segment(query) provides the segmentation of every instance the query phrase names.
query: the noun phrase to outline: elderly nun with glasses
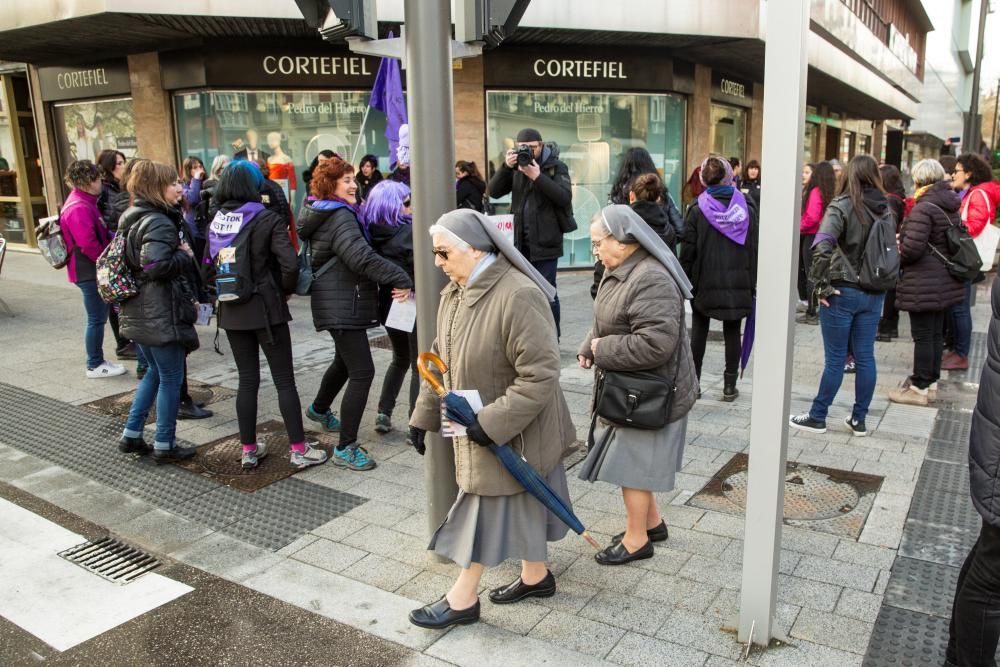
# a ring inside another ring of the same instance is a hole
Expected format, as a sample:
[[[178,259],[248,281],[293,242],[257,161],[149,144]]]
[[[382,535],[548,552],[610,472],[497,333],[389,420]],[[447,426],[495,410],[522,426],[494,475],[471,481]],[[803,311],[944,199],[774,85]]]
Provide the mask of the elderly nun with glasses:
[[[492,604],[509,604],[531,597],[550,597],[556,592],[555,578],[546,566],[547,542],[564,538],[568,528],[513,478],[486,445],[510,443],[567,503],[569,497],[563,460],[575,440],[575,430],[559,383],[560,359],[555,323],[549,304],[555,297],[555,290],[484,215],[468,208],[446,213],[430,228],[436,263],[451,280],[442,293],[437,319],[437,337],[431,348],[449,367],[442,380],[446,390],[478,390],[484,406],[465,436],[451,438],[459,494],[444,523],[435,531],[428,548],[463,567],[455,583],[441,600],[411,612],[410,621],[420,627],[441,628],[480,620],[479,584],[484,569],[514,558],[523,561],[519,578],[488,593]],[[428,432],[442,429],[440,398],[424,385],[411,418],[411,426]]]
[[[590,452],[581,467],[580,480],[607,482],[621,487],[626,511],[626,530],[612,538],[612,544],[594,556],[601,565],[618,565],[654,556],[652,543],[667,540],[668,532],[653,493],[673,490],[676,472],[680,469],[686,435],[687,415],[697,399],[698,383],[685,322],[684,301],[692,297],[691,284],[675,256],[657,234],[627,205],[610,205],[595,216],[589,229],[595,254],[606,268],[594,302],[594,323],[579,351],[578,360],[582,369],[596,368],[598,386],[641,386],[635,382],[661,383],[668,398],[652,405],[660,410],[638,429],[638,419],[606,419],[615,410],[606,408],[601,394],[612,395],[610,391],[596,391]],[[645,398],[639,395],[637,408],[642,409]]]

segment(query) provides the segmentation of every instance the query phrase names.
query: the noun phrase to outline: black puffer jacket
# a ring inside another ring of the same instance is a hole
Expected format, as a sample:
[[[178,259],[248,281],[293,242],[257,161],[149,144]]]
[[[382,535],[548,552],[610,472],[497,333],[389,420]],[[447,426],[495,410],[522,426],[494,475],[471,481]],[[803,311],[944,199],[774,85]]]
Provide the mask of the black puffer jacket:
[[[694,296],[692,307],[710,318],[721,320],[739,320],[749,315],[752,306],[757,274],[758,208],[751,197],[746,200],[750,220],[750,224],[745,243],[740,245],[726,237],[711,225],[696,203],[689,208],[685,221],[685,234],[681,244],[679,260],[692,283]],[[723,195],[717,199],[728,205],[732,195]]]
[[[761,182],[759,178],[753,180],[745,179],[740,182],[739,190],[749,199],[753,199],[759,209],[760,205],[761,187]]]
[[[117,230],[120,214],[125,210],[118,211],[115,203],[118,196],[123,192],[118,181],[110,180],[102,180],[102,191],[98,198],[97,204],[100,211],[103,222],[108,229],[113,232]],[[126,194],[126,209],[127,207],[127,192]]]
[[[333,265],[312,286],[311,307],[316,330],[362,330],[378,326],[377,297],[379,284],[412,289],[413,281],[401,268],[376,253],[366,239],[355,213],[346,206],[331,210],[318,209],[306,204],[300,214],[297,227],[299,238],[311,241],[314,272],[332,258],[336,258]]]
[[[899,250],[901,266],[901,275],[896,287],[896,308],[909,312],[940,311],[964,300],[964,284],[951,276],[941,258],[933,253],[930,244],[947,256],[946,231],[950,223],[949,216],[956,224],[961,224],[959,213],[961,198],[952,188],[950,182],[942,181],[931,186],[917,201],[901,228],[899,239]]]
[[[256,287],[256,292],[248,302],[239,304],[219,302],[219,327],[228,330],[259,330],[271,325],[286,323],[292,320],[285,297],[295,292],[298,276],[298,265],[296,252],[292,247],[288,233],[288,220],[265,208],[247,224],[253,225],[250,242],[251,271]],[[205,283],[210,285],[214,282],[215,266],[206,248]],[[228,212],[241,207],[241,202],[230,201],[223,203],[220,210]]]
[[[123,337],[147,346],[162,346],[173,343],[180,343],[189,351],[198,349],[199,341],[194,325],[197,318],[198,290],[197,268],[195,260],[179,247],[182,240],[190,241],[180,212],[176,210],[165,210],[138,199],[123,215],[119,222],[119,234],[126,234],[126,261],[140,282],[139,294],[121,305],[120,330]]]
[[[885,195],[875,188],[866,188],[863,194],[864,206],[867,210],[863,221],[859,219],[849,196],[845,194],[835,197],[826,209],[812,251],[812,261],[809,278],[820,298],[825,298],[833,294],[837,287],[851,287],[859,290],[857,271],[861,268],[865,246],[872,226],[872,216],[878,217],[888,214],[888,205]],[[841,252],[835,252],[838,246]]]
[[[458,180],[456,187],[456,204],[457,208],[469,208],[483,213],[485,209],[483,201],[486,185],[481,181],[468,176]]]
[[[676,252],[676,240],[674,228],[669,219],[667,207],[656,202],[643,200],[637,200],[630,207],[657,233],[671,251]],[[605,271],[603,263],[598,260],[594,267],[594,281],[590,290],[592,298],[595,298]]]
[[[120,225],[121,217],[130,206],[131,195],[128,191],[124,190],[112,195],[111,202],[113,213],[116,217],[116,229]]]
[[[371,224],[369,230],[372,245],[378,254],[387,259],[405,271],[410,278],[414,279],[413,254],[413,229],[411,224],[402,224],[395,226],[383,224]],[[380,285],[379,292],[378,308],[380,321],[384,324],[392,301],[391,293],[393,285]]]
[[[980,376],[976,407],[973,414],[969,444],[970,488],[973,504],[985,522],[1000,529],[1000,276],[994,280],[991,293],[992,316],[988,332],[987,358]]]
[[[560,160],[558,145],[546,142],[539,165],[542,171],[534,182],[517,169],[513,169],[502,163],[487,186],[487,192],[493,198],[499,198],[511,193],[511,211],[514,216],[514,241],[517,248],[533,262],[560,258],[563,254],[563,233],[560,221],[570,230],[576,228],[572,216],[572,187],[567,165]]]

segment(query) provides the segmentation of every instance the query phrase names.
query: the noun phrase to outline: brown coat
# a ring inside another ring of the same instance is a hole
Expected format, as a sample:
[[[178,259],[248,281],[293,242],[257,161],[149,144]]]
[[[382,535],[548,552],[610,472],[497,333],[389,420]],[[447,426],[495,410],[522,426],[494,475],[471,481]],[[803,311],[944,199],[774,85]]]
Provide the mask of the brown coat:
[[[437,337],[431,349],[450,367],[443,380],[447,389],[478,389],[485,405],[478,417],[483,430],[498,444],[510,443],[544,477],[561,462],[575,440],[575,429],[559,384],[560,357],[552,311],[540,289],[501,255],[465,289],[452,282],[442,292],[437,321]],[[514,495],[524,490],[488,448],[482,447],[463,436],[453,439],[457,486],[466,492],[486,496]],[[413,426],[435,432],[440,429],[440,399],[424,383],[410,421]]]
[[[684,417],[697,401],[698,386],[684,315],[684,299],[674,280],[660,262],[640,247],[616,269],[606,272],[594,302],[594,324],[578,353],[594,361],[598,368],[610,371],[652,370],[667,379],[673,379],[676,389],[671,406],[668,422],[672,423]],[[591,340],[599,337],[596,357],[591,350]]]

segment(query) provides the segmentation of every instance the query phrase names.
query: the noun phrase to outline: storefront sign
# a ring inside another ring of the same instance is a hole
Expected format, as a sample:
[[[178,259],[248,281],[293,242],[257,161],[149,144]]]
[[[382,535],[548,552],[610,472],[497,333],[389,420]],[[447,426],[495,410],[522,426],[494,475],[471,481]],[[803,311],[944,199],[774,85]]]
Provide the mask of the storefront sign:
[[[711,97],[713,101],[721,102],[738,106],[751,107],[753,96],[753,83],[741,78],[718,72],[713,72],[712,79],[712,92]]]
[[[38,70],[41,98],[46,101],[51,101],[127,95],[131,92],[127,63],[122,61],[112,61],[77,67],[43,67]]]
[[[255,49],[242,44],[221,46],[213,43],[210,53],[193,53],[189,50],[161,53],[161,72],[164,89],[178,89],[196,87],[224,87],[234,86],[252,88],[310,87],[315,88],[341,87],[346,88],[371,88],[378,68],[378,59],[349,52],[320,47],[311,51],[290,51],[286,48],[264,44]]]
[[[606,56],[599,50],[577,53],[561,51],[513,49],[490,51],[485,56],[485,84],[490,87],[595,89],[600,90],[669,90],[672,85],[672,62],[655,51],[628,50],[608,50]]]

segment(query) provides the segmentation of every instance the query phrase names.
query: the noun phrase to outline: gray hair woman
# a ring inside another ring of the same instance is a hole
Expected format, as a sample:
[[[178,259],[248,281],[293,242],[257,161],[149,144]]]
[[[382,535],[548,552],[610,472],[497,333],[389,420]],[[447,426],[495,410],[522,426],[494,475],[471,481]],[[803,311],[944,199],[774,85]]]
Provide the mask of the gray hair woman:
[[[959,223],[962,198],[952,189],[951,181],[946,179],[944,168],[937,160],[926,159],[916,163],[911,172],[916,187],[914,206],[900,229],[899,240],[901,275],[896,287],[896,308],[910,313],[911,333],[914,341],[913,372],[899,387],[888,392],[890,401],[903,404],[926,406],[931,398],[941,373],[943,346],[943,328],[945,313],[964,300],[965,284],[950,274],[940,253],[947,253],[946,233],[951,222]]]
[[[590,233],[594,252],[606,269],[594,302],[594,324],[577,354],[581,368],[597,367],[598,371],[650,371],[673,384],[674,390],[666,425],[658,430],[644,430],[615,424],[595,415],[592,446],[579,474],[580,480],[607,482],[621,487],[626,511],[626,530],[612,538],[612,544],[594,556],[600,564],[617,565],[654,556],[652,542],[667,540],[668,531],[652,493],[672,490],[685,445],[687,414],[696,401],[699,388],[685,322],[684,300],[691,298],[691,285],[679,263],[659,236],[629,206],[613,205],[604,208],[591,222]]]
[[[523,561],[519,579],[489,593],[494,604],[513,603],[529,597],[549,597],[555,593],[555,578],[546,568],[547,542],[563,538],[568,529],[512,477],[486,445],[511,443],[566,501],[570,500],[562,460],[575,440],[575,430],[559,384],[560,360],[555,323],[549,305],[556,290],[542,277],[484,215],[468,208],[444,214],[431,229],[436,264],[452,280],[442,293],[437,320],[437,338],[431,348],[449,367],[442,380],[448,390],[477,390],[484,406],[465,436],[452,438],[459,494],[445,521],[433,535],[428,548],[463,567],[453,587],[438,601],[410,613],[411,622],[421,627],[440,628],[479,621],[479,583],[484,569],[512,558]],[[411,416],[411,427],[436,432],[443,426],[439,398],[424,386]]]

